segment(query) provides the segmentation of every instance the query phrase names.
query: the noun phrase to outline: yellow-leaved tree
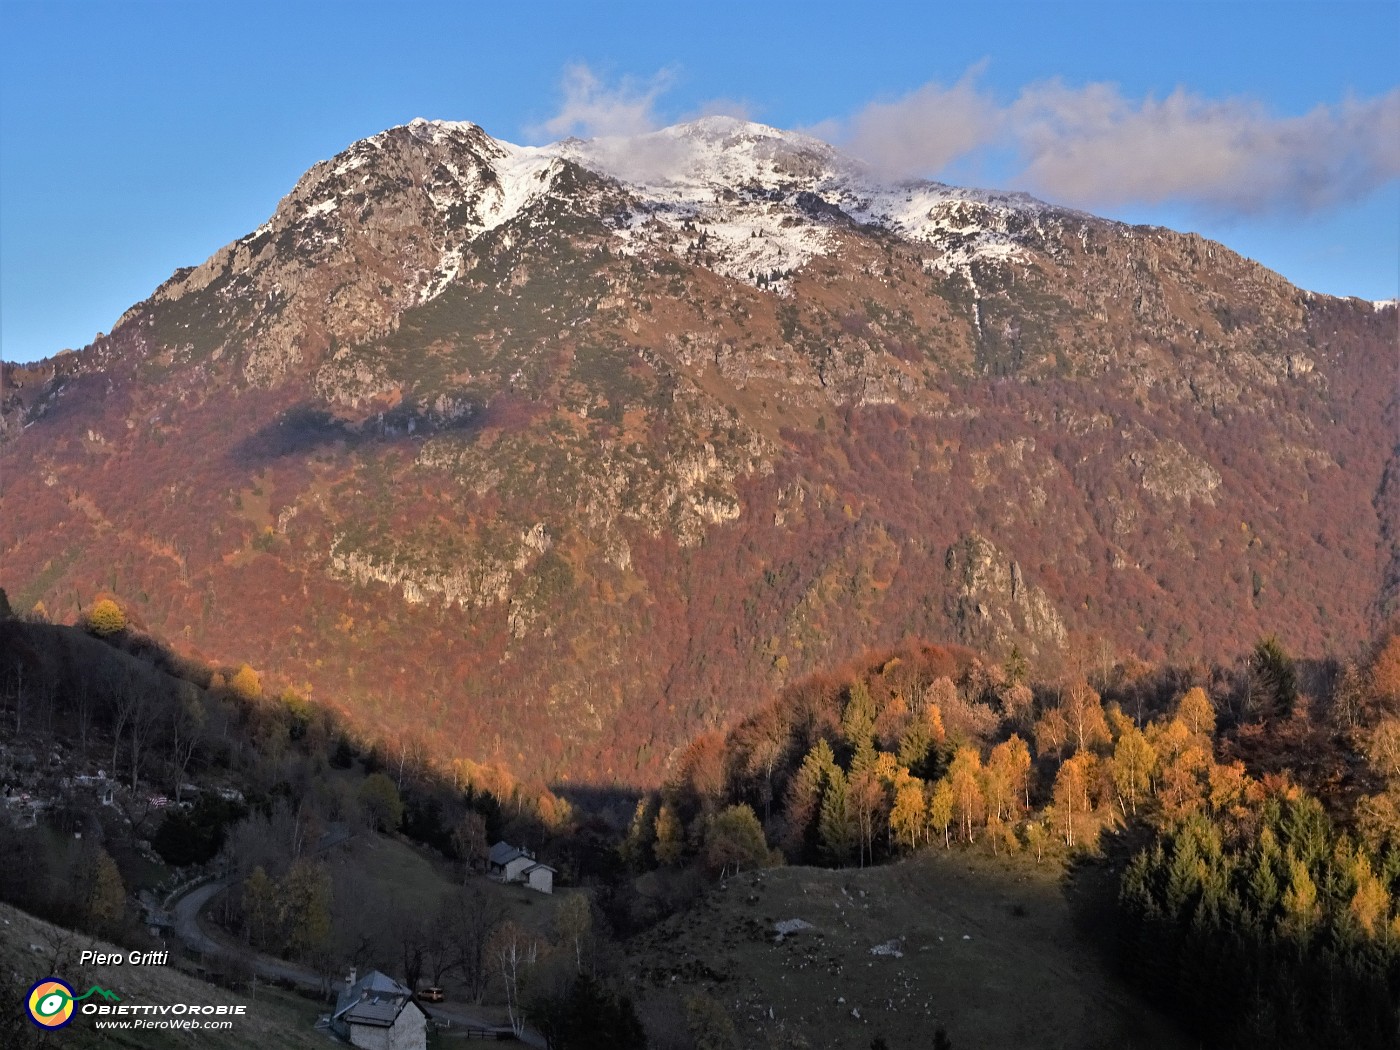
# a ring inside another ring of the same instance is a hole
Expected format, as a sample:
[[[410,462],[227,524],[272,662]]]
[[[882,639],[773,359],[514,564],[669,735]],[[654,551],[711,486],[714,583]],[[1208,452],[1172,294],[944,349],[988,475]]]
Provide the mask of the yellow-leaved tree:
[[[1186,725],[1193,735],[1211,736],[1214,732],[1216,721],[1216,713],[1214,707],[1204,690],[1198,686],[1187,691],[1179,701],[1176,716]]]
[[[250,943],[257,948],[271,947],[274,932],[276,928],[279,904],[277,886],[260,864],[244,881],[242,888],[242,901],[246,927]]]
[[[1119,736],[1111,762],[1112,779],[1117,792],[1119,804],[1125,816],[1136,813],[1139,800],[1145,797],[1150,790],[1157,759],[1156,752],[1143,733],[1135,725],[1129,724]]]
[[[1038,821],[1030,821],[1025,828],[1025,836],[1027,848],[1035,852],[1037,863],[1041,861],[1045,850],[1050,840],[1050,836],[1042,822]]]
[[[890,818],[891,829],[899,840],[907,844],[910,850],[916,849],[919,837],[925,832],[927,813],[924,784],[916,778],[905,776],[897,786],[895,801]]]
[[[103,598],[96,602],[86,616],[86,629],[100,637],[108,637],[124,630],[127,625],[127,617],[119,604],[111,598]]]
[[[1363,748],[1375,772],[1386,781],[1400,783],[1400,717],[1392,716],[1380,719],[1364,737]]]
[[[1358,850],[1352,868],[1352,874],[1356,889],[1350,903],[1350,914],[1368,936],[1374,936],[1378,930],[1385,930],[1391,906],[1391,897],[1384,882],[1374,873],[1368,856],[1362,850]]]
[[[1031,760],[1028,745],[1014,732],[1010,738],[993,747],[986,767],[985,780],[988,807],[997,818],[1015,820],[1018,816],[1023,799],[1028,802],[1028,789]]]
[[[1317,889],[1305,862],[1294,856],[1290,850],[1287,862],[1289,873],[1289,884],[1282,899],[1285,914],[1284,925],[1298,936],[1307,937],[1320,915]]]
[[[954,803],[954,814],[967,842],[974,842],[973,827],[985,817],[986,801],[982,786],[982,764],[980,752],[973,746],[963,746],[957,750],[950,765],[946,778],[952,791]]]
[[[1090,808],[1089,787],[1093,781],[1094,755],[1081,750],[1061,764],[1053,785],[1053,807],[1058,822],[1063,831],[1066,845],[1073,847],[1076,843],[1075,815],[1087,815]]]
[[[946,777],[939,781],[928,790],[927,801],[928,828],[941,830],[945,839],[945,848],[951,848],[950,828],[954,811],[954,794],[951,786]]]
[[[575,955],[576,972],[582,973],[582,950],[592,927],[592,915],[588,895],[582,891],[564,895],[555,911],[554,924],[562,944]]]
[[[1108,744],[1112,739],[1106,716],[1099,694],[1089,686],[1086,681],[1080,680],[1072,684],[1065,694],[1060,706],[1070,730],[1076,751],[1084,751]]]
[[[262,695],[262,688],[259,674],[247,664],[243,664],[234,675],[228,679],[228,687],[239,699],[249,702],[259,699]]]
[[[1392,631],[1377,648],[1366,675],[1374,702],[1383,708],[1391,708],[1400,703],[1400,631]]]

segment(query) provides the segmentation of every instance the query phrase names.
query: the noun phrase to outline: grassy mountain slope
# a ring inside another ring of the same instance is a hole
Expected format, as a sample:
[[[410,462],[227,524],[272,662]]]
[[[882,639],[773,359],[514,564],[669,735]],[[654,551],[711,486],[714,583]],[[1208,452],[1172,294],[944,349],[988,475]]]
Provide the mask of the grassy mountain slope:
[[[931,850],[889,867],[842,871],[797,867],[768,870],[732,879],[706,896],[695,908],[658,926],[631,949],[641,998],[703,993],[726,1005],[744,1046],[803,1046],[864,1050],[881,1034],[893,1048],[931,1045],[934,1028],[944,1028],[955,1047],[1134,1047],[1140,1050],[1176,1050],[1191,1044],[1100,965],[1093,946],[1081,939],[1058,881],[1061,865]],[[778,940],[773,924],[793,918],[810,922],[814,928]]]
[[[294,1048],[325,1048],[327,1037],[312,1027],[322,1012],[315,1003],[269,989],[261,990],[255,998],[233,993],[200,980],[174,966],[77,966],[78,954],[85,950],[125,956],[125,951],[107,942],[57,927],[4,904],[0,904],[4,933],[0,938],[0,971],[21,994],[38,981],[55,975],[67,981],[79,995],[95,983],[118,993],[123,1004],[245,1005],[246,1015],[234,1018],[231,1030],[97,1030],[93,1019],[79,1014],[58,1036],[48,1036],[49,1044],[82,1047],[128,1047],[143,1050],[175,1050],[179,1048],[239,1048],[255,1045]],[[20,1040],[30,1035],[20,1028],[14,1034]],[[9,1003],[7,1010],[24,1009]]]

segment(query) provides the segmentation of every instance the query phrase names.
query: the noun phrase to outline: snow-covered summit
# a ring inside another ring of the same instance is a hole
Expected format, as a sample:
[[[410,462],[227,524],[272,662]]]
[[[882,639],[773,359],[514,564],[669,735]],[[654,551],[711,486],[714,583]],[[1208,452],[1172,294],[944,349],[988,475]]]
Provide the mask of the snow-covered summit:
[[[639,135],[570,139],[550,147],[582,165],[606,173],[625,182],[654,189],[723,184],[732,187],[755,186],[770,190],[795,181],[813,182],[831,179],[837,172],[850,168],[850,163],[831,146],[808,136],[730,117],[712,116]]]
[[[842,219],[883,228],[930,247],[929,264],[949,272],[966,272],[975,259],[1007,261],[1020,257],[1017,234],[1039,225],[1051,207],[1024,194],[961,189],[926,180],[891,181],[826,142],[804,134],[727,116],[712,116],[639,135],[573,139],[540,148],[622,181],[647,205],[651,219],[672,229],[704,232],[708,264],[731,276],[754,281],[760,275],[784,274],[834,247],[833,227]],[[679,239],[690,250],[695,239]]]
[[[891,181],[828,143],[801,133],[727,116],[712,116],[640,134],[565,140],[535,147],[494,138],[473,122],[417,119],[359,141],[306,173],[266,225],[242,241],[251,245],[266,234],[289,235],[306,257],[353,256],[348,245],[368,237],[374,243],[415,229],[430,263],[416,266],[400,292],[411,301],[427,302],[455,281],[477,237],[513,222],[552,194],[567,193],[557,176],[572,164],[617,182],[629,205],[606,216],[624,254],[674,253],[733,278],[785,292],[791,276],[813,258],[839,251],[842,230],[871,225],[887,229],[921,248],[927,266],[971,278],[973,264],[1011,265],[1025,260],[1024,246],[1049,213],[1066,214],[1024,195],[960,189],[928,181]]]

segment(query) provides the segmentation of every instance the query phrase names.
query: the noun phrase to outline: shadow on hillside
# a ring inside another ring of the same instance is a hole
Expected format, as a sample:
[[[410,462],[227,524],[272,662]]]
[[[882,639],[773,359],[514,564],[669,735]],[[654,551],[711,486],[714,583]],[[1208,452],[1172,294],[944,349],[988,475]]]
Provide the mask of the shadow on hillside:
[[[233,447],[231,457],[244,466],[255,466],[291,456],[301,456],[329,446],[357,447],[370,444],[395,442],[447,432],[474,433],[481,428],[485,415],[479,411],[472,411],[449,417],[410,406],[401,406],[360,421],[353,421],[336,416],[323,408],[308,403],[293,407]]]
[[[126,674],[143,676],[153,671],[208,689],[212,676],[209,667],[179,654],[164,642],[132,627],[101,639],[76,626],[9,620],[0,621],[0,681],[30,681],[30,692],[67,699],[89,688],[101,697]]]
[[[1118,899],[1121,876],[1135,854],[1150,843],[1150,834],[1145,828],[1130,827],[1116,830],[1106,829],[1100,837],[1099,855],[1079,854],[1068,866],[1063,883],[1063,889],[1076,931],[1093,947],[1106,967],[1116,971],[1119,962],[1120,926]]]
[[[624,822],[629,819],[641,794],[639,790],[613,785],[570,782],[556,782],[549,785],[549,790],[557,796],[564,799],[576,808],[592,814],[621,816]]]

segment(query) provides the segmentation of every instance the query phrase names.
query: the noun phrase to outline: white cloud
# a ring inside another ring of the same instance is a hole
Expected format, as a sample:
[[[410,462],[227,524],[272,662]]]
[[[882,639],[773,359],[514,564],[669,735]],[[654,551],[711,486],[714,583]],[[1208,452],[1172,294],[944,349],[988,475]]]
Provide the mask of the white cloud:
[[[930,83],[893,102],[871,103],[848,120],[828,122],[816,130],[877,167],[907,175],[934,175],[958,160],[976,159],[984,150],[1009,150],[1021,163],[1011,182],[1061,202],[1089,207],[1174,203],[1233,213],[1313,211],[1357,199],[1400,175],[1400,89],[1372,99],[1350,99],[1334,106],[1322,105],[1299,117],[1277,117],[1257,102],[1240,99],[1213,100],[1179,89],[1165,98],[1129,99],[1110,83],[1071,87],[1055,80],[1026,86],[1012,103],[1003,104],[977,85],[979,67],[950,87]]]
[[[1007,113],[1025,165],[1023,179],[1038,191],[1070,203],[1101,206],[1178,202],[1226,212],[1315,211],[1361,197],[1400,174],[1400,89],[1370,100],[1349,100],[1337,106],[1319,106],[1303,116],[1276,118],[1255,101],[1209,100],[1179,89],[1163,99],[1128,100],[1107,84],[1074,89],[1055,83],[1028,87]]]
[[[605,84],[586,64],[579,63],[565,68],[562,85],[564,98],[558,112],[533,130],[549,137],[560,138],[572,135],[587,138],[602,136],[629,136],[647,133],[660,126],[655,109],[656,101],[670,86],[673,80],[671,71],[663,69],[643,83],[626,76],[614,85]]]
[[[983,67],[978,65],[951,87],[930,83],[895,101],[870,103],[844,129],[835,121],[810,129],[821,138],[821,132],[837,135],[845,148],[880,169],[900,174],[937,172],[954,161],[993,141],[1000,133],[1005,116],[988,96],[979,91],[975,82]]]
[[[956,164],[1014,157],[1015,172],[1001,181],[1011,188],[1031,190],[1058,202],[1088,208],[1173,204],[1228,214],[1311,212],[1356,200],[1400,176],[1400,88],[1374,98],[1320,105],[1302,116],[1277,116],[1252,99],[1209,99],[1181,88],[1162,98],[1129,99],[1113,84],[1068,85],[1057,79],[1028,85],[1006,103],[981,86],[982,62],[949,86],[931,82],[900,98],[870,103],[849,118],[828,120],[802,130],[835,143],[887,174],[936,176]],[[666,171],[677,163],[674,143],[625,141],[662,127],[657,103],[676,79],[669,69],[644,79],[603,80],[585,63],[565,69],[560,110],[531,131],[539,136],[600,138],[593,152],[617,174],[637,178]],[[746,104],[716,99],[696,107],[688,118],[719,113],[749,118]]]
[[[586,63],[566,67],[562,81],[563,99],[558,113],[530,130],[532,135],[557,139],[571,135],[590,140],[586,153],[592,163],[610,174],[628,181],[648,181],[670,177],[694,159],[694,145],[671,137],[650,135],[668,123],[657,114],[657,100],[669,90],[676,76],[671,69],[663,69],[644,81],[625,76],[614,83],[605,82]],[[725,97],[703,101],[682,118],[687,122],[709,116],[727,116],[743,120],[750,120],[750,107],[744,102]]]

